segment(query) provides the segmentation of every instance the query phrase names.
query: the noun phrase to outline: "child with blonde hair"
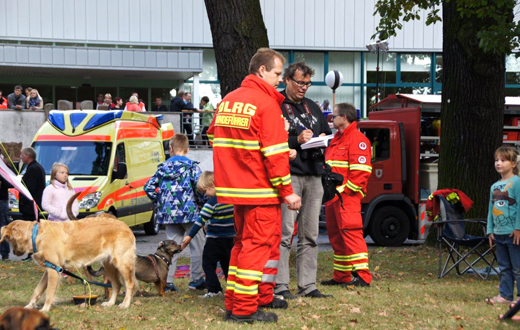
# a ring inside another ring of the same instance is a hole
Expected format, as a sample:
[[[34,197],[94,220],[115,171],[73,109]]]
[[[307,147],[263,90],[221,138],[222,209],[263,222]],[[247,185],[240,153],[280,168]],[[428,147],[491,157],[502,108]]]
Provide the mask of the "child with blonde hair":
[[[513,148],[508,146],[504,146],[497,149],[495,153],[495,168],[502,178],[491,186],[490,195],[489,211],[487,225],[487,232],[489,235],[489,241],[490,247],[495,241],[497,254],[497,260],[500,270],[500,274],[499,295],[485,300],[490,303],[510,304],[514,299],[514,285],[516,280],[517,291],[517,295],[520,295],[520,181],[518,165],[518,152]]]
[[[48,220],[55,221],[70,221],[67,215],[66,209],[66,205],[69,200],[75,193],[68,179],[69,173],[69,169],[65,164],[59,163],[54,163],[51,172],[50,184],[44,189],[42,200],[42,208],[49,213]],[[77,200],[75,200],[72,206],[72,211],[76,217],[79,213],[79,205]]]

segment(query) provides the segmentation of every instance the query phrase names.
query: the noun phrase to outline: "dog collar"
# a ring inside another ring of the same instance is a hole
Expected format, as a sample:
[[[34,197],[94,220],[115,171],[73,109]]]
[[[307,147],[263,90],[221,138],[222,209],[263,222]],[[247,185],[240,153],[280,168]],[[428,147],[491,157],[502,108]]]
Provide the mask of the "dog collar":
[[[154,256],[164,261],[167,265],[168,266],[170,266],[170,262],[164,257],[157,254],[154,254]]]
[[[33,228],[32,235],[32,239],[33,253],[37,253],[36,243],[35,241],[38,231],[39,224],[37,223],[36,223]]]

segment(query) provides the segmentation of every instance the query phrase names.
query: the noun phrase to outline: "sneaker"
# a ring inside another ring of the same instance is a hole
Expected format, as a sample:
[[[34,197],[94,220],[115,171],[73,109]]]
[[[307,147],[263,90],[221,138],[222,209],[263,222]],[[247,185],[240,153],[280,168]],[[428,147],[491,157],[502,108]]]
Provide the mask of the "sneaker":
[[[229,320],[240,323],[252,323],[256,321],[257,322],[276,323],[278,319],[277,315],[275,313],[269,312],[267,313],[260,310],[258,310],[254,313],[249,315],[237,315],[231,314],[230,318]]]
[[[171,291],[173,292],[177,292],[178,290],[178,288],[172,283],[167,283],[166,287],[165,288],[165,292]]]
[[[194,290],[204,290],[208,287],[207,286],[205,282],[205,279],[201,277],[199,280],[190,282],[188,286],[189,289]]]
[[[498,304],[510,304],[513,302],[504,298],[499,295],[496,296],[491,298],[487,298],[485,299],[486,303],[493,305]]]
[[[272,301],[269,303],[264,305],[260,305],[257,307],[261,308],[280,309],[286,309],[288,306],[288,302],[282,299],[275,297],[274,297]]]
[[[320,298],[332,298],[333,296],[334,295],[329,295],[323,294],[317,289],[314,290],[308,293],[303,295],[303,297]]]
[[[2,256],[2,261],[10,261],[9,256]]]
[[[22,261],[32,261],[32,253],[29,253],[27,257],[21,260]]]
[[[364,287],[369,287],[370,285],[370,284],[366,282],[360,277],[353,277],[353,279],[349,282],[343,283],[342,286],[345,287],[349,286]]]
[[[280,292],[275,294],[275,297],[282,298],[285,300],[290,300],[298,298],[294,295],[288,290],[283,290],[285,291],[280,291]]]
[[[334,279],[330,279],[330,280],[323,281],[322,280],[321,285],[330,286],[338,286],[343,284],[343,283],[335,281]]]
[[[199,295],[200,298],[212,298],[218,296],[222,296],[222,292],[220,291],[215,293],[213,292],[207,292],[207,293],[203,295]]]

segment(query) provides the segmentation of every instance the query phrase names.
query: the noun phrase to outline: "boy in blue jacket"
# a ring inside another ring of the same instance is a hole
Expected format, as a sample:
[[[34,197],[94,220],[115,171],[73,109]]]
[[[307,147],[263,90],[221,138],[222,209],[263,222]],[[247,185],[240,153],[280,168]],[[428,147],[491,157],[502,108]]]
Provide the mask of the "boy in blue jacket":
[[[169,145],[171,158],[159,165],[157,171],[144,186],[144,190],[155,206],[157,222],[165,225],[166,235],[167,240],[173,240],[180,243],[186,234],[190,231],[194,223],[199,218],[199,197],[196,192],[196,184],[201,172],[198,166],[198,162],[193,161],[186,157],[189,150],[188,138],[183,134],[175,134],[170,140]],[[202,273],[202,250],[206,239],[202,233],[194,237],[190,244],[191,260],[191,281],[188,289],[204,290],[206,286]],[[173,282],[178,257],[176,253],[169,269],[168,278],[171,279],[166,288],[167,291],[178,291]]]
[[[214,173],[206,170],[200,177],[197,183],[197,188],[199,192],[204,192],[206,196],[210,198],[201,210],[199,219],[194,224],[188,236],[185,237],[182,246],[182,250],[189,244],[203,226],[207,227],[206,242],[203,253],[203,268],[206,275],[206,282],[208,291],[205,295],[200,297],[207,298],[222,295],[222,289],[216,271],[218,261],[227,279],[231,253],[234,243],[235,232],[234,225],[234,210],[233,205],[227,204],[222,204],[217,202],[216,191],[214,183]]]

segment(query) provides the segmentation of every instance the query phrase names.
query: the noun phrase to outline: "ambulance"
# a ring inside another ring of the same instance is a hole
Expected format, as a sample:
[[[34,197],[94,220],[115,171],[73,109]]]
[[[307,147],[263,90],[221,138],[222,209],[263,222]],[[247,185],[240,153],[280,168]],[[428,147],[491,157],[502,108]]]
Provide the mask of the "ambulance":
[[[144,185],[156,171],[158,165],[164,161],[169,139],[175,134],[171,123],[160,125],[159,120],[163,117],[125,111],[108,111],[86,110],[59,111],[54,110],[49,113],[48,120],[42,125],[33,139],[32,146],[36,151],[38,161],[46,171],[48,185],[52,166],[55,162],[65,163],[69,169],[69,180],[76,192],[82,192],[78,197],[80,212],[78,219],[101,211],[111,213],[130,226],[144,225],[145,234],[156,235],[160,229],[155,220],[152,203],[143,190]],[[15,220],[19,214],[17,191],[10,191],[10,216]]]

